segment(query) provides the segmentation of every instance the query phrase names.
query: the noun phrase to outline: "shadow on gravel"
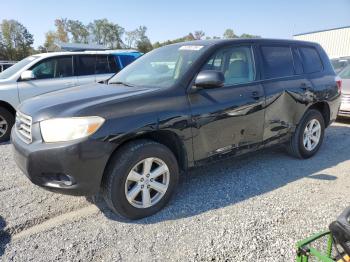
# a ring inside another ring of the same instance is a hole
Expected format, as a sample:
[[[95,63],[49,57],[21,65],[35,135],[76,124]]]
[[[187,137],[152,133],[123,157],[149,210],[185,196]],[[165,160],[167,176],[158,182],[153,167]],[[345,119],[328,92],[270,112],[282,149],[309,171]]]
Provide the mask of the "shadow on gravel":
[[[5,220],[0,215],[0,258],[4,253],[6,245],[10,242],[11,238],[9,234],[8,233],[4,231],[6,224]]]
[[[264,150],[251,154],[218,162],[190,170],[187,175],[182,175],[177,191],[169,204],[158,213],[150,217],[140,220],[135,221],[125,220],[115,215],[107,208],[103,201],[97,201],[97,205],[107,218],[121,222],[143,224],[150,224],[168,220],[174,220],[194,216],[215,209],[219,209],[277,189],[302,178],[309,177],[313,179],[317,179],[322,183],[331,183],[336,177],[324,174],[324,170],[350,159],[350,150],[348,145],[350,144],[350,125],[348,126],[332,126],[327,130],[325,140],[319,152],[314,157],[304,160],[296,159],[286,154],[284,148],[279,147]]]
[[[332,181],[330,180],[335,180],[338,178],[335,176],[324,174],[317,174],[315,175],[310,176],[307,178],[322,180],[327,180]]]
[[[345,124],[350,124],[350,117],[338,117],[336,120],[337,122]]]

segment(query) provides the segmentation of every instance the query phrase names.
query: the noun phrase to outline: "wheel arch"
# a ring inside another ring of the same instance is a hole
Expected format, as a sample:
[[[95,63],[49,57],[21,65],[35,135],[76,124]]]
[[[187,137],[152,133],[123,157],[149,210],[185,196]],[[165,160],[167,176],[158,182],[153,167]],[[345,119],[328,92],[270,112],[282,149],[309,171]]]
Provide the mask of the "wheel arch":
[[[0,107],[7,109],[7,110],[15,116],[16,112],[15,108],[10,104],[7,102],[0,100]]]
[[[180,171],[187,171],[188,165],[187,152],[183,143],[177,134],[171,131],[159,130],[157,131],[153,131],[141,134],[126,138],[120,143],[118,145],[114,150],[110,156],[107,162],[103,176],[105,175],[106,171],[111,160],[118,152],[123,146],[131,142],[139,140],[144,140],[144,139],[153,141],[161,144],[169,148],[175,156],[178,162],[179,167]]]
[[[322,102],[318,102],[311,105],[308,109],[314,109],[319,111],[322,115],[324,119],[325,123],[325,127],[328,127],[330,124],[330,107],[327,102],[323,101]]]

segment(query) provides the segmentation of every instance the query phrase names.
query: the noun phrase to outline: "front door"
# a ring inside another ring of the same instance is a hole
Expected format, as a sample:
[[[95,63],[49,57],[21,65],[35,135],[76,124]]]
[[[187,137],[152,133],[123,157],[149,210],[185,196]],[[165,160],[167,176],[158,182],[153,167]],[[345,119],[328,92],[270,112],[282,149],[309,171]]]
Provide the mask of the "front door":
[[[68,88],[75,86],[77,81],[75,76],[73,76],[73,65],[72,56],[60,56],[56,57],[51,57],[40,61],[29,69],[33,71],[35,78],[30,80],[23,80],[23,82],[20,78],[18,82],[19,98],[21,102],[31,97],[50,92],[56,91],[61,89]]]
[[[188,95],[191,106],[193,126],[193,139],[194,157],[195,161],[199,161],[208,157],[258,145],[262,140],[264,116],[264,105],[265,101],[263,87],[257,80],[256,67],[255,68],[253,47],[248,45],[242,46],[235,46],[218,50],[205,64],[201,70],[218,70],[224,73],[225,79],[225,86],[213,89],[202,89]]]

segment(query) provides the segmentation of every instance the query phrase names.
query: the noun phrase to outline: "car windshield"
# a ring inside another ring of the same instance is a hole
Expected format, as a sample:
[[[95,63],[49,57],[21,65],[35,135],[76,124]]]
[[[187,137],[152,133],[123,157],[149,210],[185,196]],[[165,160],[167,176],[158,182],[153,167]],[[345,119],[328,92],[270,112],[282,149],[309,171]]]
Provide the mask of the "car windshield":
[[[348,66],[340,72],[339,76],[343,79],[350,79],[350,66]]]
[[[18,62],[12,66],[8,68],[2,72],[0,74],[0,79],[6,79],[10,77],[16,73],[21,69],[36,59],[40,57],[38,56],[30,56]]]
[[[146,54],[129,65],[113,77],[109,82],[110,84],[117,83],[123,83],[132,86],[143,86],[167,88],[171,86],[186,73],[188,69],[199,57],[204,51],[206,47],[198,45],[187,45],[172,45],[156,49],[151,52]]]

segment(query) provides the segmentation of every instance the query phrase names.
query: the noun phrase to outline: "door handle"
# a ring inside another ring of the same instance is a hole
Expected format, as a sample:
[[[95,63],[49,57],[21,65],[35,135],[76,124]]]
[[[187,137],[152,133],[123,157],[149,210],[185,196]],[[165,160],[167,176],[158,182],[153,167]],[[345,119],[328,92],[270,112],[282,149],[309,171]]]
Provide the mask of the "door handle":
[[[306,91],[307,90],[311,89],[311,85],[310,87],[307,83],[301,83],[300,88]]]
[[[254,91],[251,93],[251,97],[255,99],[256,100],[260,99],[261,96],[258,91]]]
[[[68,82],[64,84],[66,85],[64,86],[74,86],[74,82]]]

